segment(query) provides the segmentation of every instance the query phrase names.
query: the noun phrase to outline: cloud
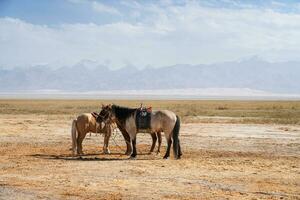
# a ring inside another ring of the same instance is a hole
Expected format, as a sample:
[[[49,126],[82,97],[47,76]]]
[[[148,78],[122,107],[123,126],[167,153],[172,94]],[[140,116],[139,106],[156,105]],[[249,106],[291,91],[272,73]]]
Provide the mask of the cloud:
[[[116,8],[109,6],[106,5],[95,1],[93,1],[92,4],[92,8],[96,11],[102,13],[106,13],[114,15],[121,15],[121,14]]]
[[[276,1],[272,1],[271,4],[272,5],[276,7],[286,7],[286,4],[281,2]]]
[[[119,10],[112,6],[110,6],[106,4],[101,3],[97,1],[79,0],[66,0],[70,3],[75,4],[83,4],[87,5],[94,11],[100,13],[108,14],[113,15],[121,15],[121,12],[120,14]]]
[[[253,55],[258,55],[262,58],[270,61],[299,60],[300,44],[300,15],[296,13],[280,12],[272,9],[240,8],[227,8],[209,7],[193,1],[187,1],[187,3],[180,5],[168,3],[168,7],[157,4],[143,4],[135,2],[131,3],[125,2],[121,4],[128,14],[128,18],[123,18],[119,21],[103,24],[90,23],[86,24],[63,24],[56,26],[44,26],[32,24],[19,19],[9,18],[0,18],[0,66],[10,67],[17,66],[27,66],[36,63],[50,63],[54,65],[70,65],[85,59],[95,60],[100,63],[108,64],[114,68],[125,66],[129,63],[137,67],[174,65],[179,63],[192,64],[221,62],[230,60],[234,60]],[[106,13],[117,14],[119,11],[103,5],[98,2],[94,2],[97,6],[102,5],[98,9]],[[134,20],[129,17],[132,16]]]

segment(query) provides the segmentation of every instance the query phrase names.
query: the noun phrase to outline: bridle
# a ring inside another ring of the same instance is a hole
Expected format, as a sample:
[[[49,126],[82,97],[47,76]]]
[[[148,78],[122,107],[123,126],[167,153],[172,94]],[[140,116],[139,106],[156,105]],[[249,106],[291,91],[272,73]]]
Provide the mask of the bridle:
[[[110,113],[111,112],[105,111],[107,112],[103,115],[102,116],[99,112],[98,118],[99,117],[101,121],[105,122],[106,121],[111,122],[112,120]]]

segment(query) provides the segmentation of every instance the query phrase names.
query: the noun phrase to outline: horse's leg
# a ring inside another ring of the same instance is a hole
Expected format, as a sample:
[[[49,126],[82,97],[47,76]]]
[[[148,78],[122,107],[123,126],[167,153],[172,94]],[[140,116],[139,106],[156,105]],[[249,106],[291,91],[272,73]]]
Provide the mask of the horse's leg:
[[[157,138],[157,137],[155,132],[153,132],[151,133],[152,141],[152,145],[150,151],[151,154],[154,150],[156,144]]]
[[[72,148],[71,148],[74,156],[76,154],[77,144],[77,135],[76,137],[77,133],[76,135],[77,131],[77,126],[76,128],[77,124],[76,126],[77,121],[75,118],[72,123],[71,133],[72,143]]]
[[[132,145],[132,152],[130,156],[130,158],[135,158],[137,154],[136,145],[136,141],[137,131],[135,125],[135,120],[130,120],[132,121],[128,120],[130,121],[126,121],[126,124],[124,128],[128,134],[129,137],[131,141]]]
[[[181,147],[180,144],[180,140],[178,138],[178,159],[179,157],[179,160],[182,155]]]
[[[110,154],[110,151],[108,147],[109,143],[109,141],[111,134],[111,127],[108,127],[106,130],[104,137],[104,141],[103,150],[104,154]]]
[[[121,132],[123,136],[126,143],[127,148],[125,154],[126,155],[130,155],[132,152],[131,144],[131,140],[129,135],[126,130],[122,129],[119,128],[119,129]]]
[[[132,140],[132,146],[133,150],[131,156],[130,154],[130,158],[135,158],[137,154],[136,147],[136,138],[135,136]]]
[[[161,132],[157,132],[158,141],[158,145],[157,154],[161,153],[160,152],[160,149],[162,141],[162,139]]]
[[[82,146],[82,142],[86,135],[86,133],[83,133],[78,131],[77,146],[77,154],[82,155],[83,155]]]
[[[167,149],[165,154],[163,158],[166,159],[168,159],[170,155],[170,150],[172,143],[171,134],[167,134],[165,131],[165,136],[167,140]]]

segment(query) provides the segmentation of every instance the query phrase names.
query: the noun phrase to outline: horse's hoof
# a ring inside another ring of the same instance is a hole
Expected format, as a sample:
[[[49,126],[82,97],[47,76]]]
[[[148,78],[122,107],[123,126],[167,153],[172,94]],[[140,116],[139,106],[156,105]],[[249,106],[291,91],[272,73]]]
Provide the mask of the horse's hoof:
[[[104,150],[104,154],[110,154],[110,150],[106,150],[105,152]]]
[[[136,159],[136,155],[132,155],[132,153],[129,158],[130,159]]]
[[[83,160],[85,159],[81,156],[79,156],[78,158],[79,160]]]
[[[163,159],[169,159],[169,157],[165,156],[164,155]]]

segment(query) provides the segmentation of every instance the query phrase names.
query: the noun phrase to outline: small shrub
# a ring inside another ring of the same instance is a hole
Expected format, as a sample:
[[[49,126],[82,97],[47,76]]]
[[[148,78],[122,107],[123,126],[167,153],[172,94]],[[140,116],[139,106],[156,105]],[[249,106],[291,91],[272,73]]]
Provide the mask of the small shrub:
[[[228,107],[224,106],[220,106],[216,107],[216,110],[228,110]]]

